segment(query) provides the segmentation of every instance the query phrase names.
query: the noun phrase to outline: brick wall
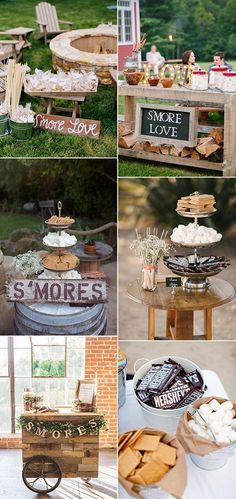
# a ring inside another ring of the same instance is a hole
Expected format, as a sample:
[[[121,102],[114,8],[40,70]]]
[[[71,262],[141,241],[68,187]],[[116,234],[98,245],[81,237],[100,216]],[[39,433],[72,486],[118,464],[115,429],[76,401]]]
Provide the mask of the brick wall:
[[[94,380],[97,371],[98,383],[97,406],[98,411],[104,415],[108,422],[109,427],[109,431],[107,432],[102,431],[100,435],[100,447],[116,447],[117,443],[117,341],[116,337],[86,337],[86,351],[85,374],[85,378]],[[21,448],[21,438],[17,435],[0,435],[0,448]]]
[[[100,445],[105,447],[116,447],[117,443],[117,341],[116,337],[86,337],[86,364],[85,378],[93,380],[97,371],[98,382],[97,399],[97,409],[105,416],[108,421],[109,427],[109,432],[101,432],[100,437]]]

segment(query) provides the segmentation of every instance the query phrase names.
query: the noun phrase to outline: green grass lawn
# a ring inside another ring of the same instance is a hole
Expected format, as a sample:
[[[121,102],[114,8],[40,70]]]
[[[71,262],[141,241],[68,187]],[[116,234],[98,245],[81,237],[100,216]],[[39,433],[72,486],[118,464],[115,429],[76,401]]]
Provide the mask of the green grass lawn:
[[[173,166],[162,163],[149,161],[146,161],[135,159],[120,158],[119,159],[119,177],[185,177],[201,177],[205,176],[208,177],[219,176],[221,173],[211,170],[205,170],[203,169],[178,166],[175,165]]]
[[[43,223],[41,218],[36,215],[32,215],[5,213],[0,213],[0,240],[7,239],[12,232],[20,228],[26,228],[35,231],[40,230]]]
[[[168,166],[164,163],[154,162],[135,159],[131,159],[119,157],[119,176],[125,176],[129,177],[132,176],[138,176],[142,177],[149,176],[167,176],[171,177],[182,176],[221,176],[220,172],[210,170],[178,166]],[[124,98],[122,95],[118,100],[118,114],[123,116],[124,112]],[[158,100],[150,99],[138,99],[135,101],[142,103],[149,103],[154,104],[158,102]],[[204,69],[208,69],[210,62],[199,62],[199,65]],[[232,65],[234,70],[236,70],[236,61],[226,61]],[[212,117],[215,117],[212,112]],[[171,105],[173,103],[167,103]]]
[[[43,131],[35,130],[32,140],[24,142],[14,142],[10,136],[0,139],[0,157],[109,157],[116,157],[116,112],[113,108],[114,94],[114,88],[99,85],[97,94],[91,97],[87,97],[82,106],[82,116],[87,119],[101,120],[101,131],[99,140],[58,135]],[[106,9],[114,2],[107,0],[100,0],[96,5],[90,0],[66,0],[53,0],[52,4],[56,5],[59,19],[74,21],[73,29],[88,28],[93,28],[102,22],[111,21],[116,24],[116,11]],[[37,29],[35,13],[35,6],[41,0],[1,0],[0,4],[1,14],[1,31],[18,26],[24,26]],[[35,41],[33,33],[30,37],[33,49],[24,49],[21,62],[29,64],[32,73],[36,67],[44,70],[51,69],[52,64],[50,47],[45,47],[42,40]],[[39,112],[45,111],[41,100],[22,94],[21,103],[31,102],[33,110]],[[57,102],[64,107],[71,107],[69,101]]]

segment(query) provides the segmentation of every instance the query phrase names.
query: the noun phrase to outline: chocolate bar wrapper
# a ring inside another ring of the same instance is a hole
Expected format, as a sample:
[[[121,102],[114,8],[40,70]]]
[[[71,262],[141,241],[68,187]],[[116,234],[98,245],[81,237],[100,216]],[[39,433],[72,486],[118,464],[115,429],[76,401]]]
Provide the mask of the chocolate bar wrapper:
[[[194,387],[195,388],[202,388],[203,384],[203,380],[200,374],[197,370],[191,372],[186,374],[184,377],[184,379],[189,380]]]
[[[148,386],[148,391],[152,393],[153,394],[161,394],[171,383],[179,373],[182,369],[182,366],[177,366],[173,364],[163,364],[163,365],[160,370],[159,370],[151,381]]]
[[[190,383],[180,378],[176,381],[172,387],[161,394],[155,395],[157,396],[152,397],[153,402],[156,408],[161,409],[172,409],[177,408],[179,403],[180,403],[184,400],[185,396],[190,394],[194,389],[194,388],[190,386]]]
[[[159,370],[161,369],[162,365],[154,364],[153,364],[146,374],[144,376],[136,388],[138,390],[145,391],[149,385],[151,381]]]

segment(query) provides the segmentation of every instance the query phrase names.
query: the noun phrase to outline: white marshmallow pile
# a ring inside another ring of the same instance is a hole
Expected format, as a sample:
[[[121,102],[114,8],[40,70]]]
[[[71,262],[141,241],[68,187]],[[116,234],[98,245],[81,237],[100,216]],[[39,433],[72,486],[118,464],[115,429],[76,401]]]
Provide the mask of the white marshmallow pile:
[[[25,88],[26,92],[29,91],[59,91],[57,92],[64,91],[96,91],[98,79],[94,72],[90,72],[70,70],[67,74],[64,71],[60,70],[55,74],[50,71],[51,70],[45,72],[39,69],[35,69],[35,74],[31,75],[27,75],[25,79]]]
[[[174,228],[172,233],[170,237],[173,242],[181,244],[208,244],[217,242],[221,240],[223,234],[217,233],[216,229],[209,228],[205,226],[197,225],[193,223],[189,223],[189,224],[185,226],[180,224],[178,227]]]
[[[63,248],[72,246],[77,243],[77,239],[74,235],[70,235],[64,231],[59,232],[49,232],[43,239],[44,244],[49,246],[56,247],[61,247]]]
[[[19,105],[14,111],[11,116],[11,120],[20,123],[34,123],[34,111],[31,110],[31,104],[29,103],[28,102],[24,108],[22,105]]]
[[[191,431],[199,436],[208,440],[214,441],[219,444],[230,444],[236,442],[236,423],[235,410],[233,409],[233,405],[231,401],[226,401],[220,404],[217,400],[213,399],[211,402],[202,404],[196,413],[192,417],[193,419],[188,422]],[[199,412],[204,419],[205,423],[198,413]]]
[[[38,279],[81,279],[81,274],[75,270],[74,270],[58,273],[46,270],[44,270],[39,276],[38,274]]]
[[[6,105],[6,103],[4,102],[0,104],[0,115],[8,113]]]

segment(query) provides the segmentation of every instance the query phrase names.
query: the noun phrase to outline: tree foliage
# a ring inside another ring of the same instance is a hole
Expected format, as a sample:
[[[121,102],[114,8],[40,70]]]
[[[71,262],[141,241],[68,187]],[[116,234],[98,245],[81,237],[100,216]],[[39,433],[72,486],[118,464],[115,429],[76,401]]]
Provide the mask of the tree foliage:
[[[141,30],[148,33],[148,41],[145,47],[145,51],[149,48],[152,43],[158,44],[159,48],[163,53],[167,57],[173,56],[178,57],[186,50],[193,50],[196,54],[198,60],[205,61],[211,61],[215,51],[224,51],[228,59],[235,59],[236,51],[236,36],[235,32],[236,16],[236,0],[191,0],[156,0],[153,2],[150,0],[141,0]],[[172,45],[168,40],[168,34],[172,34],[174,41]]]
[[[5,160],[1,167],[0,188],[0,208],[3,210],[21,212],[23,208],[24,203],[31,202],[35,202],[36,206],[40,200],[54,199],[55,201],[62,200],[64,211],[77,217],[83,217],[100,219],[106,221],[116,220],[116,199],[117,195],[116,174],[116,160],[52,160],[26,160],[22,161],[10,160]]]

